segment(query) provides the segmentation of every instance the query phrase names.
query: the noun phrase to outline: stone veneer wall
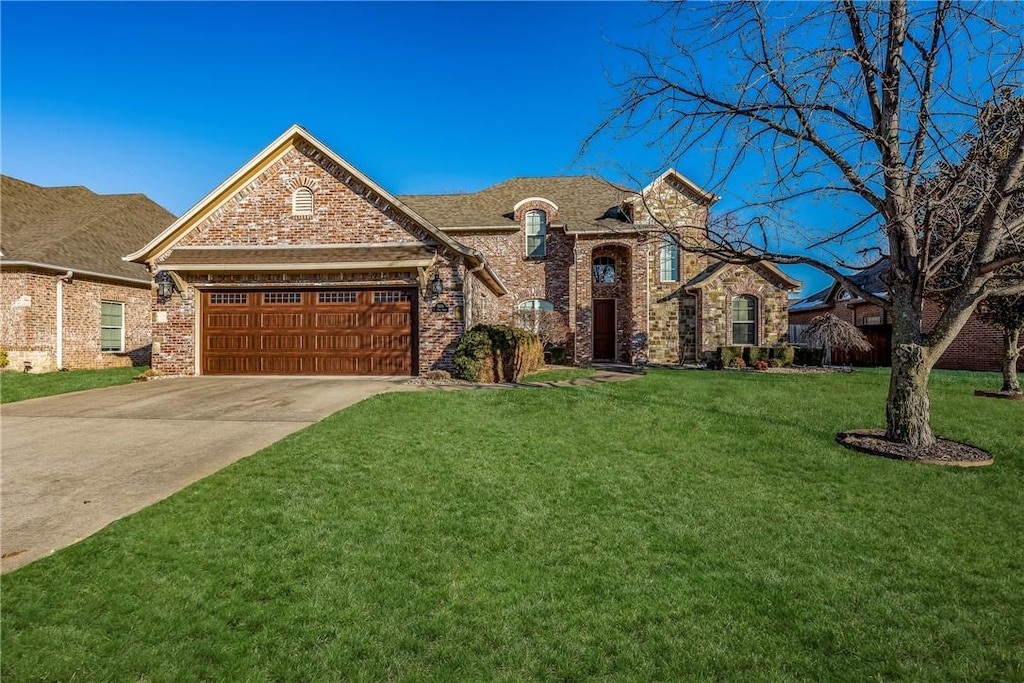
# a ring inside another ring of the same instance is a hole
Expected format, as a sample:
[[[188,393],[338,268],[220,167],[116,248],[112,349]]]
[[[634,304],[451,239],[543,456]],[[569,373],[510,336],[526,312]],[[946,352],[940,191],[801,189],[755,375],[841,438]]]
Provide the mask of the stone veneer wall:
[[[767,346],[786,342],[788,337],[788,290],[769,273],[765,271],[758,272],[747,266],[735,266],[702,288],[698,307],[701,345],[697,355],[703,360],[705,352],[710,352],[724,345],[732,345],[732,301],[735,296],[751,295],[758,299],[758,345]]]
[[[315,148],[304,143],[286,153],[202,220],[176,246],[183,247],[210,246],[276,246],[329,244],[436,243],[436,239],[393,208]],[[463,282],[466,272],[461,256],[440,246],[431,273],[438,269],[446,288],[439,298],[450,309],[445,313],[430,310],[437,300],[425,301],[419,296],[419,371],[450,369],[454,345],[464,328],[464,321],[456,317],[463,304]],[[166,322],[154,323],[154,368],[164,374],[194,374],[196,365],[196,292],[188,292],[185,298],[176,293],[167,301],[153,301],[153,314],[166,313]],[[189,275],[190,288],[197,286],[295,287],[405,285],[419,284],[413,273],[328,273],[297,276],[264,274],[232,275]],[[292,215],[292,192],[301,185],[313,191],[314,211],[312,215]],[[160,261],[153,264],[154,271],[160,268]]]
[[[150,360],[150,290],[149,286],[120,284],[78,276],[63,284],[64,334],[63,364],[65,369],[96,369],[148,364]],[[10,369],[21,370],[26,360],[32,364],[32,372],[56,371],[57,324],[56,295],[57,274],[15,269],[0,273],[0,346],[8,351]],[[101,305],[103,301],[124,302],[124,350],[120,352],[101,352],[100,344]]]

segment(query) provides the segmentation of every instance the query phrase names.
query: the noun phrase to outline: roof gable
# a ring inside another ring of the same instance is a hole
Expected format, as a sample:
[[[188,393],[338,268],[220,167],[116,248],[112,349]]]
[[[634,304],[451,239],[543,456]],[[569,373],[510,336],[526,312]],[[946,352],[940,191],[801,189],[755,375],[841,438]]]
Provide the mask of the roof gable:
[[[483,266],[481,277],[495,293],[504,294],[505,287],[487,265],[483,254],[457,242],[342,158],[300,126],[293,125],[217,187],[159,235],[142,248],[124,258],[131,261],[153,263],[181,243],[208,219],[234,199],[240,196],[271,167],[296,150],[303,154],[356,193],[360,198],[380,211],[396,219],[398,225],[407,230],[414,229],[430,238],[442,247],[463,257],[473,266]]]
[[[720,261],[714,261],[707,268],[685,284],[685,289],[701,289],[711,284],[730,271],[741,266],[746,266],[766,279],[780,283],[783,288],[792,290],[798,288],[801,283],[787,275],[776,265],[769,261],[759,261],[743,264],[737,264]]]

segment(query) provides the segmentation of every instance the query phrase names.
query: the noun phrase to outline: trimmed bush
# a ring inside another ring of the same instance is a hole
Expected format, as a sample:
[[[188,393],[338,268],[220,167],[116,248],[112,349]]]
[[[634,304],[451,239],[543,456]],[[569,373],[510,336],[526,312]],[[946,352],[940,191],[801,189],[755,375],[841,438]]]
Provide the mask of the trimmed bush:
[[[8,353],[5,349],[0,349],[0,369],[6,368],[9,364],[9,360]]]
[[[759,361],[766,360],[770,357],[770,347],[745,347],[744,352],[744,359],[748,365],[755,366]]]
[[[798,365],[807,366],[818,366],[822,365],[823,359],[823,349],[810,347],[795,347],[795,352],[794,363]]]
[[[738,358],[743,359],[743,347],[737,346],[721,346],[718,350],[718,358],[722,367],[734,367],[730,364],[734,358]]]
[[[547,359],[550,364],[557,365],[566,365],[566,360],[567,356],[566,351],[563,347],[555,346],[550,348],[546,351]]]
[[[484,326],[476,326],[462,335],[456,347],[454,358],[454,376],[460,379],[477,382],[490,383],[495,381],[495,370],[490,337]]]
[[[778,360],[780,363],[778,367],[785,367],[793,364],[795,357],[795,350],[793,346],[787,345],[780,345],[771,348],[771,360]]]
[[[454,362],[455,376],[465,380],[484,383],[501,382],[514,382],[542,367],[544,360],[542,344],[537,336],[523,329],[505,325],[478,325],[464,334],[456,348]]]
[[[741,355],[736,355],[731,357],[725,367],[737,369],[742,369],[746,367],[746,363]]]

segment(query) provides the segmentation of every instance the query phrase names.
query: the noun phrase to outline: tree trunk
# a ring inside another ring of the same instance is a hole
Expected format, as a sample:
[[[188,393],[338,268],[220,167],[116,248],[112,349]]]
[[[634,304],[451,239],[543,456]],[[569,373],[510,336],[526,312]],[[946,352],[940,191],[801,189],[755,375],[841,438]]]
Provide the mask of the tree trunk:
[[[1021,352],[1019,347],[1020,329],[1004,329],[1004,349],[1002,366],[1003,382],[1002,392],[1021,393],[1021,388],[1017,374],[1017,363]]]
[[[887,424],[886,437],[895,442],[904,443],[917,448],[928,448],[936,442],[930,427],[930,401],[928,391],[928,380],[931,367],[925,360],[924,346],[913,343],[898,344],[894,344],[892,355],[892,366],[886,413]]]

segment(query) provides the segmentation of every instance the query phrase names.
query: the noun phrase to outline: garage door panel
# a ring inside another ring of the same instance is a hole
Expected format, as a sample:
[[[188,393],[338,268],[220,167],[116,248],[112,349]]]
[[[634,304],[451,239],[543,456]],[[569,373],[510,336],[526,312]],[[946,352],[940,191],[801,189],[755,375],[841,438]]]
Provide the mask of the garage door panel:
[[[415,366],[414,306],[416,298],[413,290],[392,289],[362,290],[293,290],[242,292],[205,292],[203,302],[202,371],[207,374],[411,374]]]
[[[323,313],[317,312],[314,316],[313,327],[320,329],[339,329],[360,328],[362,315],[359,311],[352,311],[350,312],[339,312]]]

